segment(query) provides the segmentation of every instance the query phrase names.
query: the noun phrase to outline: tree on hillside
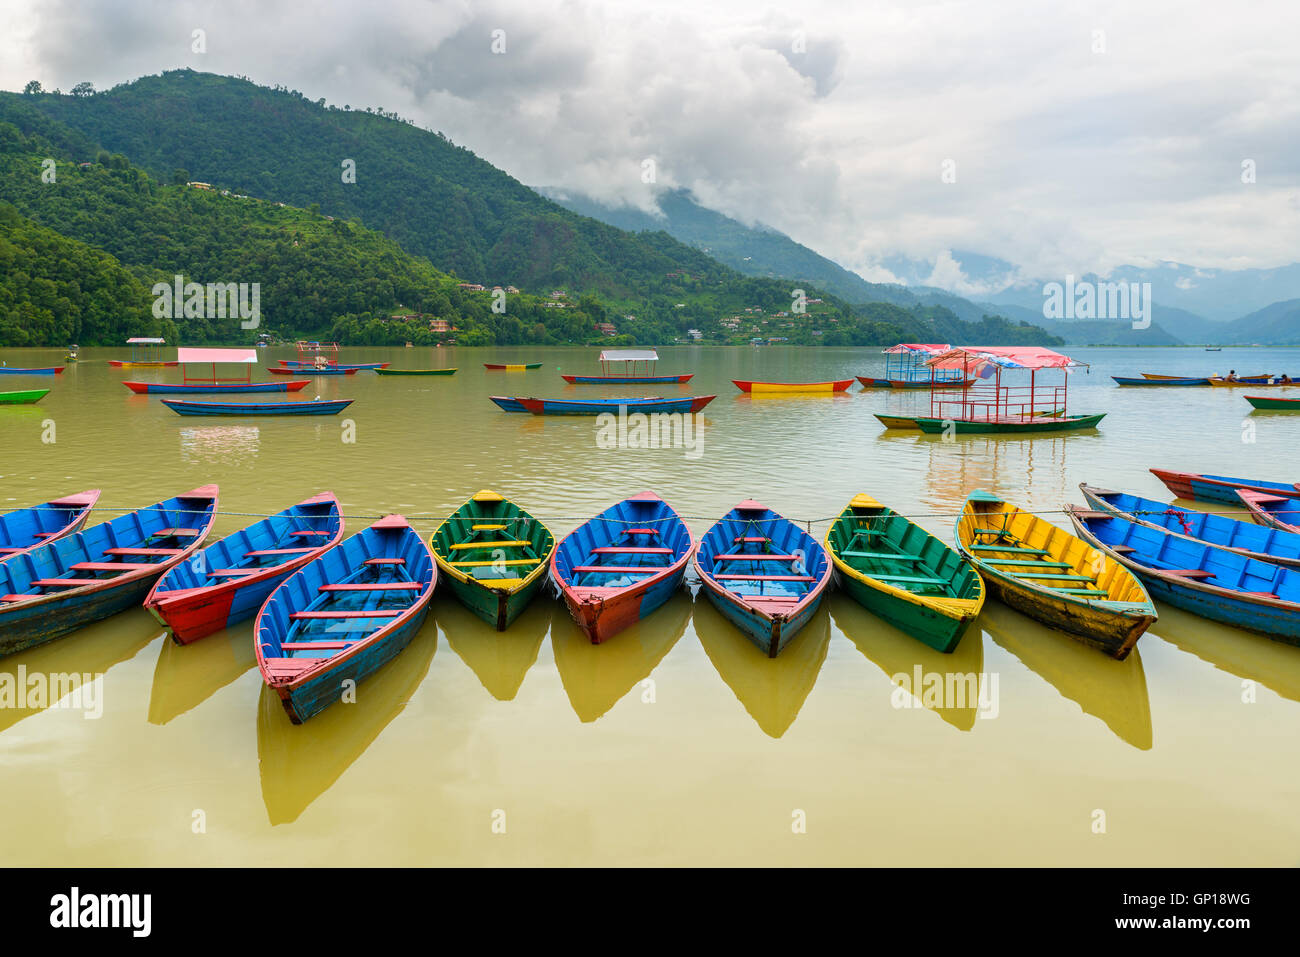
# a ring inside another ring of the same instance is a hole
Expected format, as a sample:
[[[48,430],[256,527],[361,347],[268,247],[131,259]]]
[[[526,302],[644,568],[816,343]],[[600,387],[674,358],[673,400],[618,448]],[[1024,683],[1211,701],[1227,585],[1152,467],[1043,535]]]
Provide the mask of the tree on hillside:
[[[95,91],[92,82],[84,81],[77,84],[72,88],[71,93],[73,96],[84,97],[93,95]]]
[[[22,92],[26,95],[31,95],[40,94],[44,92],[43,88],[40,82],[36,80],[30,80],[24,87]]]

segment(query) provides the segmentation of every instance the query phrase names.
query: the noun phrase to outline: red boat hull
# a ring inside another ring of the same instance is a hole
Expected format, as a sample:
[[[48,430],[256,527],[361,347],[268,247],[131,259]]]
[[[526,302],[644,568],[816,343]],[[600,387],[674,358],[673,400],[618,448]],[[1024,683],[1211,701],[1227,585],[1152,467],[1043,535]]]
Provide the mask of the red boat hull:
[[[926,380],[918,382],[859,376],[857,378],[864,388],[920,389],[943,388],[969,388],[976,380],[972,378],[963,380],[943,381],[936,384]]]
[[[1253,492],[1290,498],[1300,498],[1300,487],[1293,491],[1247,484],[1239,485],[1215,480],[1197,473],[1190,473],[1153,469],[1149,470],[1178,498],[1193,500],[1198,498],[1192,484],[1193,480],[1203,484],[1224,489],[1226,494],[1230,494],[1235,489],[1241,488]]]
[[[354,368],[345,369],[341,370],[333,368],[327,368],[323,370],[299,369],[277,368],[267,368],[267,372],[277,375],[294,376],[304,375],[323,374],[338,375],[336,374],[351,375],[355,375],[358,370]]]

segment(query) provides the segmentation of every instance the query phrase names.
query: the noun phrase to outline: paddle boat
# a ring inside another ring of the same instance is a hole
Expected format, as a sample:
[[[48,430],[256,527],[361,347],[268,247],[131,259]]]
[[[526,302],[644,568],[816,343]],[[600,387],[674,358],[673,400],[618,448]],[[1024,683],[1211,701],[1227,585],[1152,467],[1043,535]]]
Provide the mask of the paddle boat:
[[[0,515],[0,563],[79,530],[83,527],[101,493],[99,489],[92,489],[81,493],[50,501],[28,508],[11,511]]]

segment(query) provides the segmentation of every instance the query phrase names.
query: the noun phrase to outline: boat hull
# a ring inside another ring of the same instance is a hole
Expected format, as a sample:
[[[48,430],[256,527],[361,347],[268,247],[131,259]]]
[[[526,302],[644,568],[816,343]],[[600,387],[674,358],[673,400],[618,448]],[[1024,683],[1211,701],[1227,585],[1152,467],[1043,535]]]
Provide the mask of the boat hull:
[[[1102,610],[1023,588],[981,568],[988,592],[1002,603],[1050,627],[1063,632],[1119,660],[1126,658],[1140,637],[1154,620],[1154,616],[1147,617],[1119,618]]]
[[[1183,378],[1167,377],[1155,378],[1145,377],[1137,378],[1112,376],[1117,385],[1129,387],[1190,387],[1209,386],[1211,381],[1207,378]]]
[[[446,376],[453,375],[458,371],[457,368],[440,369],[418,370],[375,368],[373,371],[380,375],[389,376]]]
[[[442,581],[462,604],[482,620],[499,631],[505,631],[533,600],[546,581],[546,575],[542,574],[521,588],[514,590],[491,588],[476,583],[472,580],[464,581],[445,575],[441,576]]]
[[[933,381],[929,379],[913,380],[901,380],[858,376],[857,379],[865,389],[928,389],[939,388],[944,389],[967,388],[974,384],[975,378],[960,379],[962,378]]]
[[[0,405],[15,405],[34,404],[49,393],[50,389],[40,389],[36,390],[25,390],[0,392]]]
[[[330,370],[342,372],[350,370],[378,370],[387,368],[391,363],[385,362],[383,363],[348,363],[344,364],[334,363],[329,366]],[[307,371],[316,372],[316,366],[312,363],[295,360],[280,360],[280,365],[285,368],[300,372]]]
[[[689,381],[693,377],[694,373],[675,375],[652,375],[648,376],[628,375],[611,375],[607,376],[562,374],[562,378],[573,384],[654,384],[683,383]]]
[[[809,600],[802,602],[791,617],[768,615],[743,602],[740,598],[724,590],[709,579],[702,576],[703,590],[710,603],[769,658],[776,658],[820,608],[829,578],[818,585],[815,593]]]
[[[927,434],[1018,434],[1093,429],[1105,417],[1106,413],[1092,415],[1070,416],[1038,416],[1031,420],[999,421],[959,420],[919,417],[915,419],[917,428]]]
[[[1300,412],[1300,398],[1281,398],[1246,395],[1246,399],[1256,410]]]
[[[178,414],[188,416],[219,416],[334,415],[346,408],[354,400],[327,400],[307,402],[247,403],[194,402],[163,399],[163,403]]]
[[[875,416],[887,429],[916,430],[919,428],[915,417],[910,417],[876,414]]]
[[[751,394],[835,393],[846,391],[855,379],[850,379],[821,382],[792,383],[759,382],[748,380],[731,380],[741,392]]]
[[[699,412],[717,396],[697,396],[678,398],[642,400],[618,399],[578,400],[565,400],[522,398],[518,400],[525,410],[535,415],[592,415],[633,413],[674,413],[687,414]]]
[[[835,575],[836,585],[856,602],[878,617],[926,645],[942,653],[953,653],[978,614],[978,610],[958,617],[945,615],[927,605],[893,596],[885,590],[874,588],[854,577],[844,573],[837,568]]]
[[[64,371],[64,367],[18,368],[4,366],[0,366],[0,374],[21,375],[59,375]]]
[[[564,590],[563,596],[570,615],[592,644],[600,644],[657,610],[681,587],[688,561],[682,559],[679,568],[672,574],[658,578],[648,583],[618,590],[582,587],[575,590]]]
[[[498,364],[484,363],[485,369],[496,371],[525,371],[540,368],[542,365],[541,361],[536,363],[510,364]]]
[[[179,361],[141,361],[119,360],[108,360],[109,367],[124,368],[154,368],[175,367],[179,365]]]
[[[1300,498],[1300,490],[1294,485],[1253,480],[1155,469],[1149,469],[1169,490],[1177,498],[1222,504],[1240,507],[1242,502],[1235,492],[1239,488],[1260,493],[1290,498]]]
[[[349,376],[356,375],[359,370],[355,368],[342,369],[338,368],[321,369],[273,368],[265,370],[271,374],[289,376],[301,375],[322,376],[331,376],[338,375]]]
[[[310,383],[307,379],[298,381],[195,385],[126,381],[122,384],[137,394],[217,394],[295,392],[300,391]]]

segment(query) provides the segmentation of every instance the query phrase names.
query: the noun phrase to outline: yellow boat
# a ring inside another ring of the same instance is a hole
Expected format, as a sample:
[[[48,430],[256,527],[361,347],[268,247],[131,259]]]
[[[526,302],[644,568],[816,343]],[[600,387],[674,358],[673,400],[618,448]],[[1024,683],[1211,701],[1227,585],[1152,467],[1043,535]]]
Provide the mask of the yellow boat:
[[[829,393],[845,392],[855,379],[850,378],[843,380],[836,380],[824,382],[798,383],[785,383],[759,382],[748,380],[731,380],[743,393],[756,394]]]
[[[1059,527],[981,490],[969,495],[955,526],[957,549],[976,566],[994,596],[1020,612],[1123,661],[1144,631],[1157,619],[1156,609],[1141,582],[1121,564]]]
[[[1282,384],[1290,385],[1294,383],[1281,383],[1268,376],[1259,376],[1257,377],[1238,377],[1237,379],[1229,380],[1223,377],[1210,377],[1209,382],[1212,387],[1225,387],[1229,388],[1244,387],[1263,387]]]

